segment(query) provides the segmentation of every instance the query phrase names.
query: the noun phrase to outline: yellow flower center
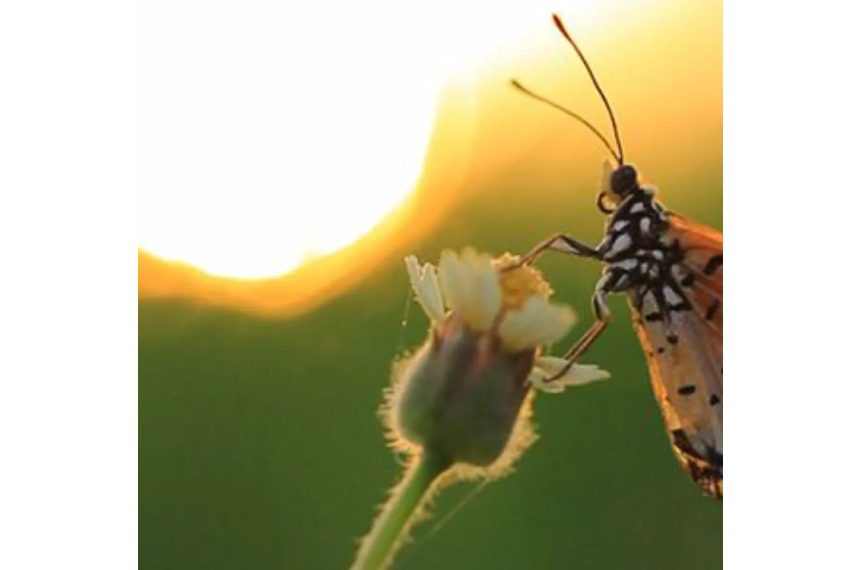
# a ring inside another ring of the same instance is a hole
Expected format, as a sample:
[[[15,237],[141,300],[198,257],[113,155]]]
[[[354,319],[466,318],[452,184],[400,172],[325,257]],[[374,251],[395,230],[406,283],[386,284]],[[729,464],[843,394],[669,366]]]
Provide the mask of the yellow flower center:
[[[499,280],[502,293],[502,307],[507,310],[520,309],[528,298],[536,294],[546,299],[551,295],[552,289],[539,271],[530,266],[520,266],[513,269],[505,269],[519,263],[519,257],[506,253],[493,261],[493,265],[499,272]]]

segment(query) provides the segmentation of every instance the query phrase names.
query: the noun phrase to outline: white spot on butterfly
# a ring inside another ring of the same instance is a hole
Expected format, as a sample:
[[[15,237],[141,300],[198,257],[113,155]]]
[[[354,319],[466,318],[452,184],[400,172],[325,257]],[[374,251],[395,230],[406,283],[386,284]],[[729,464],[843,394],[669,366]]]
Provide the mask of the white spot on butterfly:
[[[672,305],[683,303],[683,299],[677,294],[673,288],[666,286],[663,290],[664,297],[669,304]]]
[[[647,312],[648,309],[652,309],[656,307],[657,303],[652,291],[649,290],[643,295],[642,300],[644,310]]]
[[[611,227],[611,231],[620,231],[622,230],[629,225],[629,220],[619,220]]]
[[[626,234],[621,234],[612,244],[612,246],[609,252],[609,256],[613,256],[618,254],[624,251],[629,248],[632,244],[632,240],[630,236]]]
[[[629,258],[612,264],[613,266],[624,270],[629,271],[635,268],[638,264],[638,260],[634,258]]]

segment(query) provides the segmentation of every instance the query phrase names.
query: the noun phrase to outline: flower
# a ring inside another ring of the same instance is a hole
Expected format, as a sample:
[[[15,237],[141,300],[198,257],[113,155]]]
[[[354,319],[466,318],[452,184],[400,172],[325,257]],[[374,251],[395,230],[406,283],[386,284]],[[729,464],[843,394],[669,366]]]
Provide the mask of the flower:
[[[527,419],[532,411],[525,405],[531,388],[553,394],[609,376],[595,366],[576,364],[569,367],[564,359],[540,355],[543,347],[562,338],[577,319],[568,306],[550,302],[551,288],[538,271],[531,267],[518,265],[519,258],[507,254],[496,259],[467,247],[460,254],[444,250],[437,268],[428,263],[421,264],[415,256],[406,257],[407,271],[418,302],[430,318],[431,324],[428,341],[397,367],[389,408],[389,422],[398,442],[405,447],[417,447],[447,462],[499,471],[506,469],[534,438]]]
[[[467,248],[459,255],[449,250],[443,251],[438,269],[429,263],[420,264],[416,256],[409,256],[405,260],[412,287],[418,302],[435,326],[440,327],[446,319],[445,306],[450,310],[450,314],[459,315],[467,327],[478,333],[496,334],[505,351],[514,353],[546,346],[562,338],[576,321],[576,316],[569,307],[547,301],[552,291],[538,271],[529,266],[516,266],[520,258],[507,254],[494,261],[488,254],[478,254],[473,248]],[[538,356],[527,380],[538,390],[550,393],[562,392],[567,386],[578,386],[609,377],[608,373],[593,365],[573,364],[562,377],[548,381],[566,366],[566,360],[550,356]]]
[[[402,480],[396,485],[359,549],[352,569],[386,568],[437,491],[458,479],[498,477],[510,471],[515,461],[536,438],[530,421],[534,391],[556,393],[609,376],[593,365],[571,365],[562,358],[541,355],[544,346],[561,339],[576,320],[570,307],[549,302],[552,289],[537,270],[519,264],[519,258],[507,254],[495,259],[469,248],[458,253],[443,251],[438,267],[407,256],[406,266],[417,300],[432,322],[426,342],[411,355],[397,363],[382,412],[390,430],[393,446],[410,456]]]

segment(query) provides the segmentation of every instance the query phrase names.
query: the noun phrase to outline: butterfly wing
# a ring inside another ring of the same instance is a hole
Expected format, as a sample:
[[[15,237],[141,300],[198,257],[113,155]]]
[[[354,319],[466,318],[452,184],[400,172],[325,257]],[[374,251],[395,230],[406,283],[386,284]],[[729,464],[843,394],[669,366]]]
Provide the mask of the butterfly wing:
[[[635,329],[646,354],[652,386],[663,416],[674,452],[684,467],[706,493],[722,498],[722,401],[722,234],[712,229],[695,223],[681,216],[671,214],[665,238],[670,241],[677,240],[684,257],[671,268],[672,286],[686,301],[667,311],[665,302],[646,292],[639,292],[631,296]]]
[[[684,255],[683,260],[672,269],[673,276],[681,286],[692,306],[692,313],[697,316],[704,335],[712,339],[709,348],[717,352],[716,356],[722,371],[722,319],[723,259],[722,234],[714,229],[694,222],[682,216],[673,213],[668,215],[669,227],[665,237],[671,241],[677,240]]]

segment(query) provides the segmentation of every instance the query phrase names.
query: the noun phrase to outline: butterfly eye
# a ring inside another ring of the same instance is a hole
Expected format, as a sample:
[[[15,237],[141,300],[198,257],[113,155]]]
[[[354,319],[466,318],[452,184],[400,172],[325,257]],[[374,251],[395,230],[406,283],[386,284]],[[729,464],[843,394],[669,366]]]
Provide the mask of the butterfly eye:
[[[638,176],[636,171],[632,166],[624,165],[613,171],[611,178],[611,187],[613,192],[619,196],[624,196],[636,187],[638,183],[637,180]]]

